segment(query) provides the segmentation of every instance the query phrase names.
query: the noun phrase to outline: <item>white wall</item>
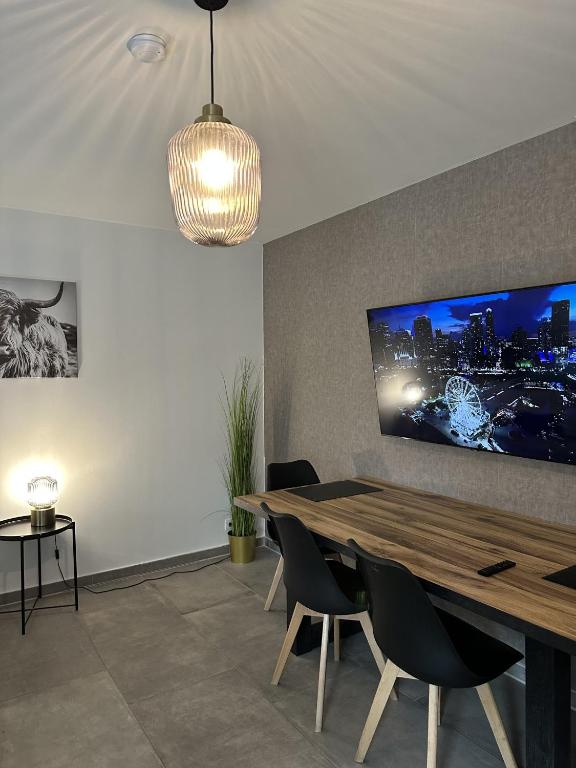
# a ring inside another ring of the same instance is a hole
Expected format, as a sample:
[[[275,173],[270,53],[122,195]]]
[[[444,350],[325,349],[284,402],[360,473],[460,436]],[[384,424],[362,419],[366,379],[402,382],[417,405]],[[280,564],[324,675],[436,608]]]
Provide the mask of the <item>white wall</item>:
[[[21,470],[23,461],[39,467],[53,461],[60,469],[62,492],[58,510],[78,519],[79,574],[89,574],[225,544],[224,520],[226,501],[217,463],[224,447],[219,399],[221,373],[230,378],[239,358],[245,354],[262,365],[262,249],[257,243],[231,249],[203,249],[192,245],[177,233],[0,208],[0,275],[76,281],[78,290],[80,371],[78,380],[0,380],[0,518],[28,513],[20,498],[22,481],[32,469]],[[17,546],[0,542],[0,592],[17,588]],[[46,580],[56,580],[55,564],[49,563]],[[28,577],[35,584],[31,559]],[[13,486],[20,475],[20,491]],[[70,564],[68,544],[65,566]]]

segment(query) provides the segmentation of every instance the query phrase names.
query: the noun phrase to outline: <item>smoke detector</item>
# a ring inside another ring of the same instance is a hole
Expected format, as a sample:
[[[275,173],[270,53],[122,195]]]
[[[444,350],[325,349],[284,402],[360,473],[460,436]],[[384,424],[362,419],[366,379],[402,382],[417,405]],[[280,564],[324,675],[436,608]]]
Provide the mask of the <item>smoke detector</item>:
[[[167,47],[167,39],[159,34],[147,32],[134,34],[127,42],[127,47],[134,58],[143,63],[152,63],[159,62],[165,59]]]

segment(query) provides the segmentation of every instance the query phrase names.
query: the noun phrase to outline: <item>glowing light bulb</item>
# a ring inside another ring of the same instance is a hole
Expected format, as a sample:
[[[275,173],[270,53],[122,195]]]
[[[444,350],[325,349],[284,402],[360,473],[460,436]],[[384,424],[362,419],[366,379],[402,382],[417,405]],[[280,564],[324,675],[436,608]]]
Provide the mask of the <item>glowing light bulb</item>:
[[[226,213],[230,208],[219,198],[212,197],[204,199],[204,205],[205,209],[208,213],[213,214]]]
[[[233,180],[235,171],[235,163],[227,155],[224,151],[217,149],[208,149],[202,155],[198,161],[198,171],[200,179],[209,189],[218,190],[226,186],[230,185]]]
[[[31,480],[28,484],[28,504],[33,508],[38,510],[51,508],[55,505],[58,499],[58,488],[57,481],[53,478],[45,476],[43,477],[37,477]]]
[[[48,456],[30,456],[11,468],[6,479],[5,490],[14,502],[21,503],[27,503],[29,498],[28,493],[28,486],[32,479],[40,477],[56,478],[59,492],[66,486],[66,473],[64,468],[58,460]]]

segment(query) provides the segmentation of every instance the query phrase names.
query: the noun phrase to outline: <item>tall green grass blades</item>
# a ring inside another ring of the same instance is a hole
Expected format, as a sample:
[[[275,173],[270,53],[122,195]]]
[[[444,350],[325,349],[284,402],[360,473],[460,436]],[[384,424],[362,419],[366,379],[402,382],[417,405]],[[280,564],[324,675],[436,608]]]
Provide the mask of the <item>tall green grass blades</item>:
[[[248,536],[256,533],[255,515],[235,506],[233,502],[235,497],[255,492],[255,481],[254,452],[260,400],[260,389],[255,364],[247,359],[241,359],[231,387],[224,381],[224,397],[222,398],[227,444],[226,454],[222,463],[222,473],[229,499],[231,512],[231,526],[230,533],[235,536]]]

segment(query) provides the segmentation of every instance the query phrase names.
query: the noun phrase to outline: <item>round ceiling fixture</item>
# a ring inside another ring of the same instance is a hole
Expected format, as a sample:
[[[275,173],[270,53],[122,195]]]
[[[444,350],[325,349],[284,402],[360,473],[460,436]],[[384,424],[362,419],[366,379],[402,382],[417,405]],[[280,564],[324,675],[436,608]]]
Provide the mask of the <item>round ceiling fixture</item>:
[[[138,33],[132,36],[127,42],[127,47],[134,58],[143,63],[152,63],[159,62],[165,59],[167,47],[167,40],[159,34],[149,33]]]
[[[188,239],[201,246],[235,246],[248,240],[256,230],[259,218],[261,190],[260,152],[255,140],[245,131],[231,123],[224,115],[222,106],[214,102],[214,56],[213,11],[225,7],[227,0],[195,0],[196,4],[210,12],[210,43],[211,79],[210,102],[203,107],[202,114],[196,121],[177,132],[170,140],[167,153],[169,181],[175,217],[181,233]]]

